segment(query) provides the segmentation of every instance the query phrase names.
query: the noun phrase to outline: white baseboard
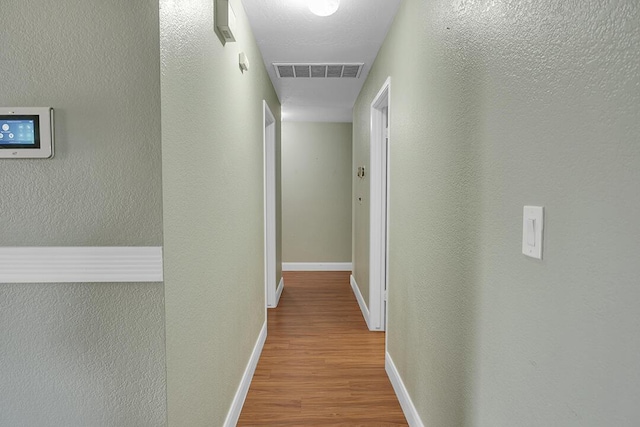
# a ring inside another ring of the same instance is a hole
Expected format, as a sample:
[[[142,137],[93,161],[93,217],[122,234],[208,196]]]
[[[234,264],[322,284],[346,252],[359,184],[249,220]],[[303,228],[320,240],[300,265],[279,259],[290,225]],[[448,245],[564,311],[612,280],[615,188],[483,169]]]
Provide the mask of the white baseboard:
[[[284,287],[284,279],[285,278],[281,277],[279,284],[276,290],[276,296],[275,307],[277,307],[283,291]]]
[[[385,369],[398,399],[406,419],[410,427],[425,427],[415,407],[403,382],[391,357],[388,352],[385,352]]]
[[[356,298],[362,313],[364,319],[368,329],[371,330],[369,326],[369,311],[363,298],[356,281],[352,274],[350,277],[350,283],[354,294]]]
[[[352,271],[352,263],[348,262],[331,262],[313,263],[291,262],[282,262],[282,270],[285,271]]]
[[[256,368],[265,342],[267,337],[267,323],[265,321],[253,350],[251,357],[247,365],[241,381],[235,395],[224,424],[224,427],[235,427],[238,421]]]
[[[163,264],[162,247],[82,247],[0,247],[0,283],[84,283],[111,282],[163,282]]]

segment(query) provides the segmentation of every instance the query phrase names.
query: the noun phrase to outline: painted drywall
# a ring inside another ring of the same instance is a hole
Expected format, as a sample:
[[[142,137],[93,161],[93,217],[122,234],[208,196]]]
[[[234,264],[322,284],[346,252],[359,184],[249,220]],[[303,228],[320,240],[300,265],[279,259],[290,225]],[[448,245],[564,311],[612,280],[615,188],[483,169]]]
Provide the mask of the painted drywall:
[[[213,2],[202,0],[183,2],[161,0],[160,5],[162,116],[164,246],[164,269],[166,304],[168,421],[170,426],[222,426],[265,320],[263,188],[263,98],[268,103],[277,121],[276,148],[280,152],[280,105],[265,69],[240,1],[231,1],[237,20],[237,42],[223,45],[214,32]],[[245,51],[251,65],[247,72],[241,72],[238,65],[238,54]]]
[[[390,251],[388,349],[425,426],[634,426],[640,418],[640,357],[640,286],[640,237],[636,214],[640,209],[640,84],[640,26],[640,6],[637,1],[532,2],[434,1],[405,0],[354,109],[354,164],[367,161],[369,104],[387,77],[391,75],[390,202]],[[544,260],[534,260],[521,255],[523,205],[545,206]],[[356,227],[356,275],[367,239]],[[356,276],[358,284],[366,289],[366,279]],[[355,222],[367,222],[364,212]]]
[[[0,103],[4,106],[49,106],[56,109],[56,156],[49,160],[0,159],[0,246],[158,246],[162,243],[159,39],[157,2],[112,0],[99,2],[26,0],[2,2],[0,17],[2,48],[0,52]],[[165,425],[165,403],[163,292],[161,284],[0,284],[0,426]]]
[[[282,211],[283,225],[282,234],[284,262],[351,262],[351,234],[352,208],[351,204],[352,148],[352,123],[335,123],[289,122],[282,123]]]
[[[3,2],[0,20],[3,47],[0,51],[0,102],[3,107],[46,106],[55,108],[55,158],[47,160],[0,159],[0,246],[127,246],[160,245],[162,241],[159,51],[157,5],[148,0],[133,3],[122,0],[99,2],[26,0]]]
[[[352,169],[356,171],[358,167],[365,167],[365,177],[359,177],[355,174],[352,175],[353,196],[352,201],[352,273],[356,281],[365,304],[369,307],[369,259],[370,195],[370,168],[370,112],[360,105],[370,96],[369,103],[375,96],[376,92],[371,95],[372,80],[368,79],[356,103],[359,109],[354,108],[354,119],[352,125],[352,152],[353,164]]]
[[[0,379],[0,425],[17,427],[24,426],[145,426],[152,427],[165,425],[165,409],[164,306],[161,283],[76,283],[54,284],[0,284],[0,322],[1,327]]]

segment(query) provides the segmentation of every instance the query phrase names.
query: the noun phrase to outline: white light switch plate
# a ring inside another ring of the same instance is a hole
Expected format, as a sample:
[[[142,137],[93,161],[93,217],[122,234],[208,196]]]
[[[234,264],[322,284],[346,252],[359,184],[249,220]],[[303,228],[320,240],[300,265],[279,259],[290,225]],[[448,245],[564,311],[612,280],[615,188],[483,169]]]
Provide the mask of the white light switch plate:
[[[544,207],[528,206],[524,206],[523,213],[523,226],[522,249],[523,254],[536,259],[542,259],[543,227]]]

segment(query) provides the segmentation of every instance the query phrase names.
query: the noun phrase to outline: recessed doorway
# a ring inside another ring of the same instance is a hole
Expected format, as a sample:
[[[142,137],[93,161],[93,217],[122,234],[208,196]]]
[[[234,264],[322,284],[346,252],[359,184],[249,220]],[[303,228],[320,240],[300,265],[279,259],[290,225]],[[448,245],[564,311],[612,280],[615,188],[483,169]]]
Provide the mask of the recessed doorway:
[[[389,179],[390,103],[390,78],[387,78],[371,105],[370,174],[370,231],[369,274],[369,329],[376,331],[386,331],[386,312],[388,269],[388,215]]]

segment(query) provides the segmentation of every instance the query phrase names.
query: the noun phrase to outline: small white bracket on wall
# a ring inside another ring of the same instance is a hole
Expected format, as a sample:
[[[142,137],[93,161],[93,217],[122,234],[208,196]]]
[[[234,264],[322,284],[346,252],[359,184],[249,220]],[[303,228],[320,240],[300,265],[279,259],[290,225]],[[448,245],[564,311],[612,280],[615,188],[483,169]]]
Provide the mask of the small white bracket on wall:
[[[237,32],[236,21],[236,16],[229,0],[215,0],[215,9],[214,13],[215,17],[215,25],[225,43],[236,41],[235,34]]]
[[[249,69],[249,61],[246,54],[242,51],[239,55],[239,66],[242,72],[248,71]]]

